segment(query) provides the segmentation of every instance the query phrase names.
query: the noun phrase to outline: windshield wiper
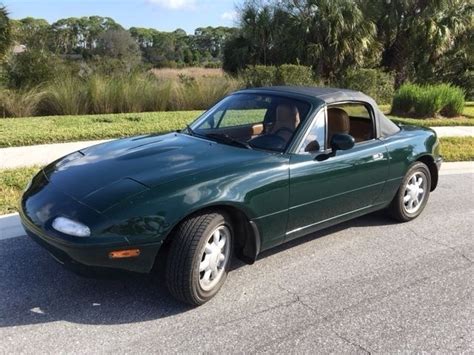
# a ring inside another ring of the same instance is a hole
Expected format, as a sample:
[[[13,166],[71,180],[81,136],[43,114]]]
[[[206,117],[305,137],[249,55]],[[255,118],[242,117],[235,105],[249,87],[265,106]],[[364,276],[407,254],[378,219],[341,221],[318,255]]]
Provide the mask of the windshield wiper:
[[[252,149],[252,148],[248,143],[234,138],[226,134],[213,133],[209,133],[205,135],[206,137],[213,138],[219,141],[230,144],[238,145],[247,149]]]
[[[189,124],[186,124],[186,128],[188,133],[193,136],[197,136],[196,132],[191,128]]]

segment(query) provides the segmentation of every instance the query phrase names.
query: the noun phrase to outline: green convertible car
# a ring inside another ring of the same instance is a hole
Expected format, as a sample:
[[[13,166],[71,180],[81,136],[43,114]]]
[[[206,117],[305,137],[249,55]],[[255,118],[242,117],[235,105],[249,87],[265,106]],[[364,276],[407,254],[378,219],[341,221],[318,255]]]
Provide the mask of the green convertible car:
[[[76,271],[122,270],[144,273],[152,271],[160,248],[169,244],[165,271],[168,288],[176,298],[198,306],[213,297],[224,283],[233,254],[251,264],[262,251],[315,231],[384,208],[398,221],[409,221],[421,213],[437,183],[441,159],[437,135],[431,129],[395,125],[381,113],[373,100],[360,92],[328,88],[272,87],[243,90],[227,96],[181,131],[160,135],[153,134],[116,140],[77,151],[46,166],[33,178],[22,197],[20,214],[27,234],[44,247],[61,263]]]

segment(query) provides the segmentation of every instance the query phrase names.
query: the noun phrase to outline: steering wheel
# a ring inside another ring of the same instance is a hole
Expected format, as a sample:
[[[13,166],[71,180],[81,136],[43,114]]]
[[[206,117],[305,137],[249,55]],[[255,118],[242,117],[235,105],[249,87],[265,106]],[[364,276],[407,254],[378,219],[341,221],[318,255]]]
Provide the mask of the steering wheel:
[[[262,135],[251,139],[248,143],[253,147],[272,150],[281,151],[286,147],[287,141],[282,137],[276,134],[268,134]]]
[[[279,128],[275,133],[272,134],[277,135],[281,132],[286,132],[290,134],[290,136],[293,135],[294,131],[289,128],[285,127],[283,127]]]

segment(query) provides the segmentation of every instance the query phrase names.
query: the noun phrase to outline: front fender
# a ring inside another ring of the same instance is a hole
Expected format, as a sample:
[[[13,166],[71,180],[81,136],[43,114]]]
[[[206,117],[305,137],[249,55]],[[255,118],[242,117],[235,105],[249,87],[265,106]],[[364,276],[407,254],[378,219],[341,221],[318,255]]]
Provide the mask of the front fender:
[[[200,210],[220,206],[227,206],[241,211],[249,221],[256,221],[263,241],[266,237],[278,235],[283,237],[285,232],[288,204],[288,160],[279,155],[265,161],[261,161],[258,165],[233,167],[232,171],[208,171],[200,174],[187,177],[183,177],[161,185],[131,198],[108,210],[104,214],[111,222],[115,234],[124,233],[132,242],[155,241],[163,241],[178,223],[188,216]]]

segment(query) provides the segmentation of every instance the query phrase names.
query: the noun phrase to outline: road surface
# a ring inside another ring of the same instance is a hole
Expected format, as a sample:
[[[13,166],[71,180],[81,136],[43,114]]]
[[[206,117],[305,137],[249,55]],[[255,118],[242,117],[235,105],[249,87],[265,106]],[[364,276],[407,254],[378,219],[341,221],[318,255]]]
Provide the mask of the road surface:
[[[124,353],[179,352],[230,352],[379,353],[405,351],[448,352],[473,352],[473,301],[472,296],[474,251],[473,242],[474,201],[473,174],[444,175],[421,217],[409,223],[396,224],[378,212],[312,235],[265,253],[251,267],[236,261],[224,287],[216,298],[199,308],[190,308],[173,300],[163,286],[163,276],[102,280],[85,279],[64,270],[43,250],[25,236],[0,240],[0,353],[93,353],[116,352]]]

